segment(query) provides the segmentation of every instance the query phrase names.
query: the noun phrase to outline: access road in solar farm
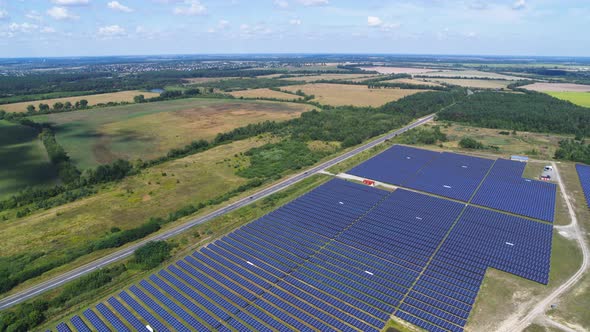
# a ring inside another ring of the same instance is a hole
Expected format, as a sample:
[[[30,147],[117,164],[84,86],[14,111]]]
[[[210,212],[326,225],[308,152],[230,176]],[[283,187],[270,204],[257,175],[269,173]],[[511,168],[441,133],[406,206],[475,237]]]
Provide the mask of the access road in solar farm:
[[[487,269],[492,267],[546,285],[549,279],[556,185],[526,181],[521,177],[524,165],[506,160],[492,160],[451,153],[441,153],[400,146],[395,146],[349,171],[388,183],[403,184],[414,191],[399,188],[392,192],[337,179],[328,182],[272,212],[196,251],[85,312],[58,326],[58,331],[99,329],[106,324],[121,330],[147,331],[146,324],[158,331],[178,330],[301,331],[380,331],[392,315],[430,331],[463,331]],[[527,207],[491,201],[489,191],[504,190],[510,184],[517,193],[499,193],[498,200],[513,195],[527,196]]]
[[[163,240],[170,238],[184,232],[193,227],[240,208],[267,196],[282,190],[324,169],[331,167],[362,152],[367,150],[411,129],[418,127],[430,121],[434,118],[434,114],[416,120],[409,125],[373,140],[363,145],[301,173],[294,175],[283,181],[270,187],[264,189],[254,194],[249,197],[228,205],[209,214],[192,220],[154,236],[119,250],[107,256],[103,257],[85,265],[62,274],[42,283],[30,287],[0,300],[0,310],[5,309],[29,299],[103,267],[130,256],[138,248],[150,241]]]

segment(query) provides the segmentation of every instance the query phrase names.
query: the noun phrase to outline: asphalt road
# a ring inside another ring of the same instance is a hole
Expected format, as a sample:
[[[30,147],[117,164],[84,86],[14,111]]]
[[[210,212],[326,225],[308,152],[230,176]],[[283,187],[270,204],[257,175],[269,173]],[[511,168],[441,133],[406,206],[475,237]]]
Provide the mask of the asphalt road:
[[[104,267],[112,263],[130,256],[137,249],[150,241],[165,240],[181,233],[193,227],[232,211],[236,210],[251,203],[284,189],[324,169],[328,168],[371,148],[406,131],[419,126],[433,119],[434,114],[420,119],[409,125],[387,135],[383,136],[361,146],[303,172],[290,177],[283,181],[267,188],[263,189],[252,195],[217,210],[207,215],[197,218],[178,226],[129,246],[123,248],[111,254],[31,287],[0,300],[0,310],[5,309],[50,290],[91,272]]]

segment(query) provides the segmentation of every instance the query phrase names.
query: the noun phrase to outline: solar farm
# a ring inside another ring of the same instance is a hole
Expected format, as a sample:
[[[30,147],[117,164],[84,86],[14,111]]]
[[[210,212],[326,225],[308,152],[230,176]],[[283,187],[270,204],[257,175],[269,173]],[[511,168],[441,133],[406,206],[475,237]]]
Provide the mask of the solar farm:
[[[586,165],[578,164],[576,164],[576,169],[585,197],[588,206],[590,209],[590,166]]]
[[[392,315],[429,331],[463,331],[488,268],[493,268],[544,284],[548,283],[549,277],[556,188],[554,184],[521,178],[525,164],[500,159],[492,160],[445,152],[441,153],[401,146],[395,146],[351,170],[351,174],[399,186],[395,191],[387,191],[338,179],[333,179],[291,202],[213,242],[112,297],[57,326],[57,331],[150,331],[146,326],[156,331],[249,331],[380,331]]]

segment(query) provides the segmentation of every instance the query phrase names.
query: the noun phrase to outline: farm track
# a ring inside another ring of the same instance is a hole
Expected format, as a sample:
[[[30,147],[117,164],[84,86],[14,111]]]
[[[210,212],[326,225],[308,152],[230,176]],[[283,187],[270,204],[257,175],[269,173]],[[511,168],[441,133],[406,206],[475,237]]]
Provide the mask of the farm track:
[[[430,121],[435,117],[433,113],[393,132],[378,138],[303,172],[290,177],[285,180],[255,193],[250,196],[228,205],[204,216],[194,219],[163,232],[128,246],[106,256],[82,266],[4,298],[0,299],[0,311],[32,298],[82,276],[130,256],[135,250],[151,241],[165,240],[182,233],[193,227],[245,206],[284,189],[311,176],[384,142],[396,136]]]
[[[520,319],[516,318],[506,320],[498,331],[522,331],[532,323],[537,316],[542,315],[547,311],[549,307],[559,296],[563,294],[581,280],[584,274],[587,270],[590,263],[590,251],[584,237],[584,233],[581,229],[569,197],[566,191],[565,185],[562,180],[558,169],[556,163],[552,162],[560,189],[566,202],[572,223],[568,225],[573,229],[573,233],[580,246],[582,252],[583,258],[581,266],[573,276],[536,304],[529,312],[529,313]]]

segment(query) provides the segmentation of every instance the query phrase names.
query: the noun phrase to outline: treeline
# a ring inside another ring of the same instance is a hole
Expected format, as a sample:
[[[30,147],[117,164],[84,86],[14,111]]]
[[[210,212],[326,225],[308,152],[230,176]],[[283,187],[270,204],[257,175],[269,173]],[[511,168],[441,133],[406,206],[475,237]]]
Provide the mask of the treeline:
[[[488,92],[480,92],[472,95],[465,99],[459,101],[454,105],[438,113],[438,119],[458,122],[480,127],[537,132],[545,132],[563,134],[572,134],[580,136],[590,136],[590,110],[586,108],[564,101],[557,99],[545,94],[533,92],[529,92],[521,94]]]
[[[420,144],[431,145],[449,141],[447,135],[440,130],[440,126],[432,126],[434,127],[419,128],[415,128],[410,130],[406,132],[398,138],[400,143],[413,145],[414,144]]]
[[[559,142],[559,147],[556,151],[554,156],[556,159],[565,160],[584,163],[590,165],[590,144],[586,144],[583,140],[577,140],[567,139]]]
[[[229,91],[249,89],[268,88],[278,87],[283,86],[300,84],[301,82],[285,80],[276,79],[272,78],[238,78],[236,79],[222,80],[214,82],[208,82],[196,84],[199,86],[203,86],[215,88],[225,91]]]

